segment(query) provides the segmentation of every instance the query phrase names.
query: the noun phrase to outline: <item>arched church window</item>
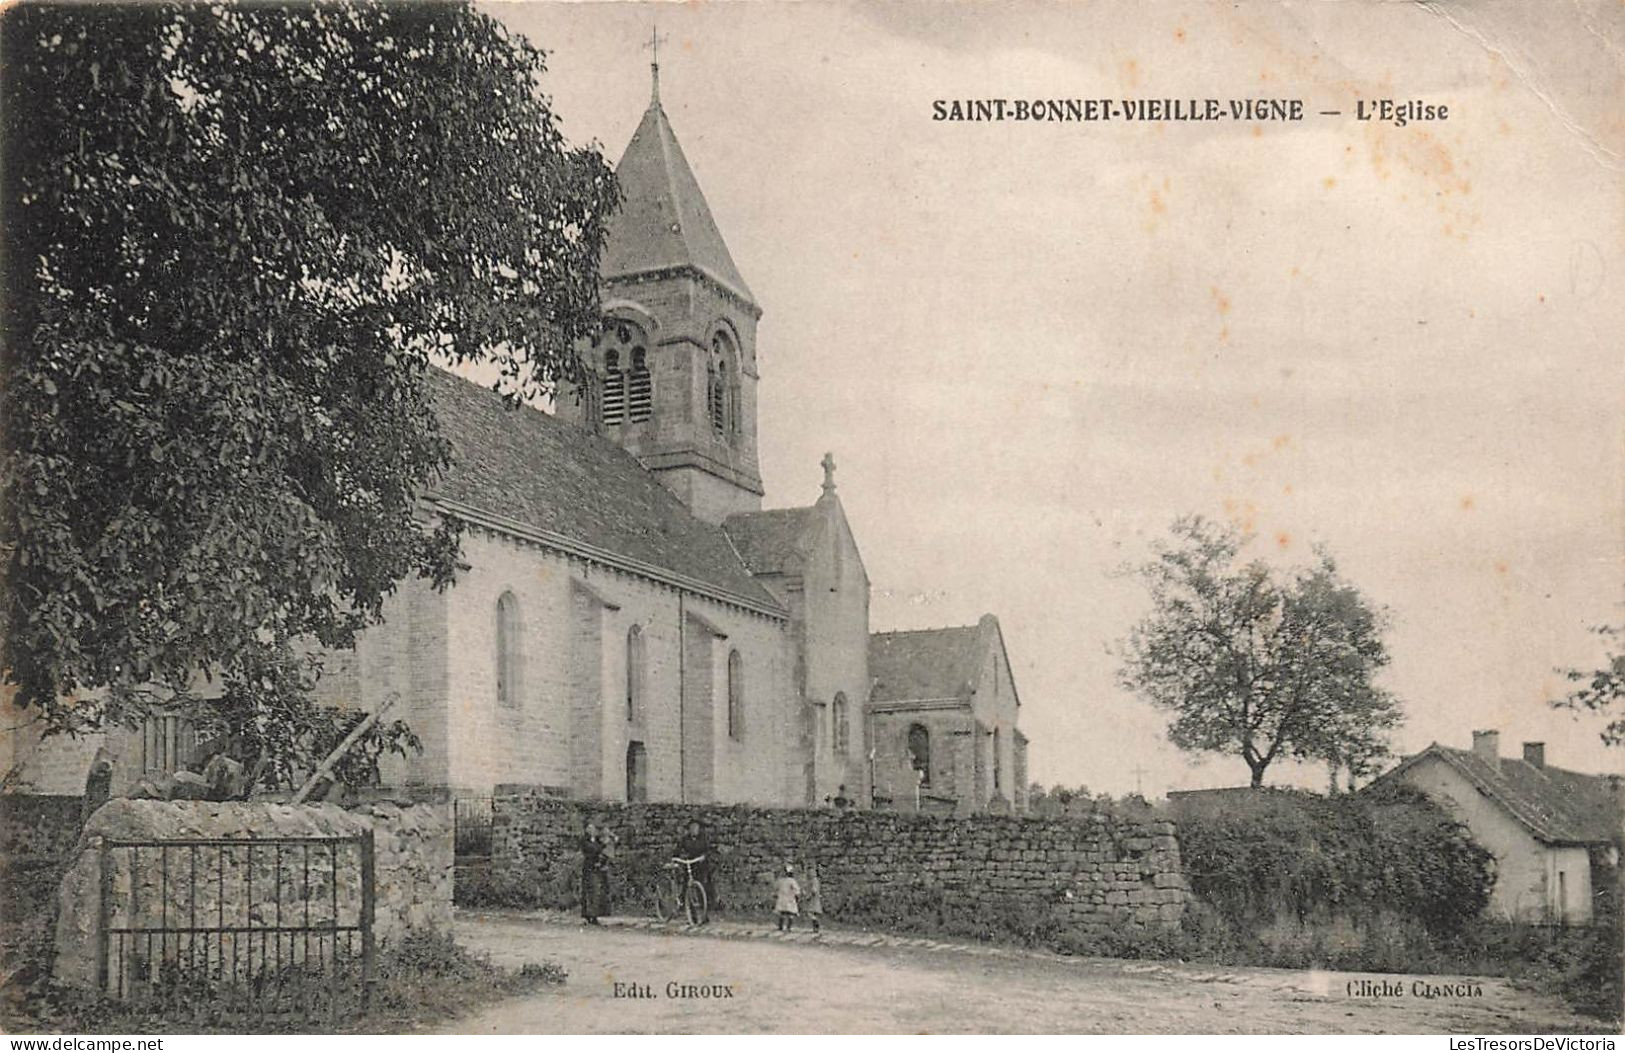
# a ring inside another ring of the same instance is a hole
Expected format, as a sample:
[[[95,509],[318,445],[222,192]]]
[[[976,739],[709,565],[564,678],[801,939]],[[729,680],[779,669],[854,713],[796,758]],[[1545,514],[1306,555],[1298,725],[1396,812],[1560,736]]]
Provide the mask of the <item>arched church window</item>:
[[[636,721],[641,718],[643,709],[644,681],[644,643],[641,627],[633,624],[628,631],[626,643],[626,716],[628,721]]]
[[[850,735],[847,697],[839,692],[835,695],[832,705],[833,747],[836,754],[844,755],[848,752]]]
[[[496,613],[496,663],[497,699],[500,706],[517,709],[522,699],[522,630],[517,599],[511,591],[506,591],[498,599]]]
[[[911,766],[914,771],[919,773],[919,785],[923,788],[930,787],[930,738],[928,729],[923,724],[912,724],[907,732],[907,749]]]
[[[729,655],[727,666],[727,697],[728,733],[731,739],[743,740],[745,729],[742,660],[738,650],[732,650]]]
[[[602,396],[599,417],[601,424],[613,426],[625,423],[638,423],[651,419],[653,406],[652,375],[648,364],[647,339],[641,328],[629,322],[616,320],[607,324],[599,342],[604,343]]]
[[[995,728],[992,735],[993,761],[993,786],[995,791],[1002,790],[1002,766],[1001,733],[999,729]]]

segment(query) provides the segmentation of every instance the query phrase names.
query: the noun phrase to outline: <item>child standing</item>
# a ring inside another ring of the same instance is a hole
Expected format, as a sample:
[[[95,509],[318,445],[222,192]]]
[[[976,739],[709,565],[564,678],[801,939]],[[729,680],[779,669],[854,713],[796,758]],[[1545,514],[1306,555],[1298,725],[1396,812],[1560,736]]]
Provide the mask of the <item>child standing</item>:
[[[795,878],[793,864],[786,862],[783,873],[776,881],[776,898],[775,909],[778,915],[778,931],[788,932],[793,929],[793,922],[798,910],[798,903],[801,893],[801,887]]]
[[[821,896],[821,885],[816,860],[810,860],[807,866],[807,882],[804,894],[801,898],[799,904],[801,910],[810,919],[812,931],[819,932],[822,909]]]

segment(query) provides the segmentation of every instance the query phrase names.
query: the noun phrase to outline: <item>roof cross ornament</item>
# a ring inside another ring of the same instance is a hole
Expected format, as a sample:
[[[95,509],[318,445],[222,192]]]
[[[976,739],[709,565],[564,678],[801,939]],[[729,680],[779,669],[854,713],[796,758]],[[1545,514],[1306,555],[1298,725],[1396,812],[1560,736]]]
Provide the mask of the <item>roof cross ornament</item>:
[[[833,494],[836,488],[834,480],[834,474],[835,464],[832,453],[826,452],[821,462],[824,473],[824,480],[822,486],[823,493],[827,495]]]
[[[651,104],[656,106],[659,102],[659,75],[658,52],[660,43],[668,39],[666,36],[659,34],[657,25],[651,25],[650,40],[643,46],[651,51]]]

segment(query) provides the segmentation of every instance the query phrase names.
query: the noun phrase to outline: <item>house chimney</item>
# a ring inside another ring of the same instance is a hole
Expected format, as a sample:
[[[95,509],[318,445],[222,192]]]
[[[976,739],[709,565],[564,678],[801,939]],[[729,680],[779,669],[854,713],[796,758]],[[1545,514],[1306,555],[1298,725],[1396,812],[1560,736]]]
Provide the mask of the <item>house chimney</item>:
[[[1497,730],[1474,730],[1473,735],[1473,753],[1479,758],[1493,764],[1499,761],[1499,734]]]
[[[1544,742],[1524,742],[1523,747],[1523,758],[1525,762],[1536,768],[1544,768]]]

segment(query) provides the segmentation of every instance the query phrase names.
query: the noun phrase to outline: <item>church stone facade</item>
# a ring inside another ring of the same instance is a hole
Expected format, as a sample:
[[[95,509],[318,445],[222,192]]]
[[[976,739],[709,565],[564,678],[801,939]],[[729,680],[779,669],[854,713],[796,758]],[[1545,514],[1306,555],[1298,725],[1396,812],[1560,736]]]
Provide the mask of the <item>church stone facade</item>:
[[[606,324],[583,354],[585,380],[560,392],[555,413],[511,407],[493,391],[436,369],[429,377],[440,428],[453,446],[452,467],[425,499],[425,515],[462,521],[465,570],[444,593],[415,580],[404,582],[353,651],[327,654],[319,691],[327,701],[373,710],[390,702],[389,719],[405,719],[422,742],[422,753],[383,762],[386,782],[479,795],[507,785],[583,800],[809,806],[846,798],[862,806],[919,807],[912,773],[923,763],[947,765],[929,781],[929,807],[971,812],[1020,804],[1025,752],[1015,733],[1015,697],[997,628],[959,640],[971,650],[952,657],[953,669],[994,662],[963,707],[945,710],[940,700],[876,695],[875,654],[891,663],[938,663],[953,647],[903,652],[870,640],[868,573],[838,496],[832,457],[824,457],[821,492],[805,506],[764,510],[757,454],[757,324],[762,312],[729,253],[656,94],[617,167],[626,201],[611,225],[601,269]],[[84,766],[54,764],[58,746],[30,747],[23,786],[36,792],[77,792]],[[116,749],[115,793],[150,771],[153,752]],[[911,753],[910,729],[923,726],[936,738],[929,763]],[[922,668],[903,678],[918,685],[938,675]],[[165,756],[186,752],[179,738]]]

